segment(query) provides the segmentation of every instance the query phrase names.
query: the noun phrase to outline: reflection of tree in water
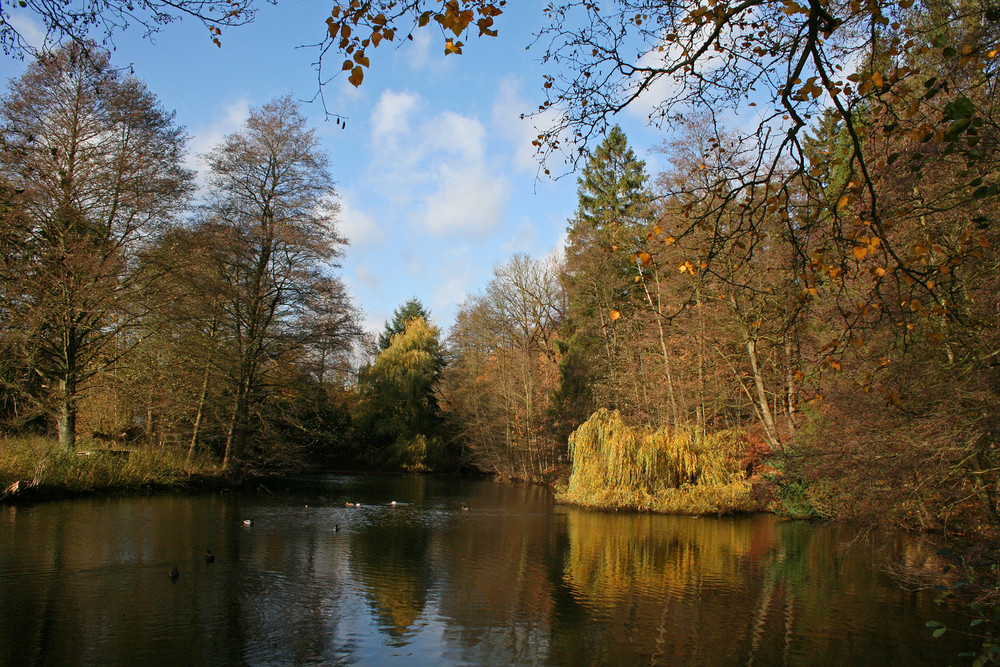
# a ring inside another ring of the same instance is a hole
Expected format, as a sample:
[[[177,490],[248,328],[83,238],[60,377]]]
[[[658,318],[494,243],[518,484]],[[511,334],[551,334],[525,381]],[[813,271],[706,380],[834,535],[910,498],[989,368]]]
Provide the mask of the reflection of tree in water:
[[[852,540],[852,529],[782,521],[769,518],[722,520],[591,513],[569,512],[565,565],[555,611],[565,626],[553,647],[555,662],[570,661],[584,647],[596,663],[612,661],[618,650],[648,659],[652,664],[679,662],[686,664],[790,664],[815,662],[820,656],[834,664],[917,664],[926,659],[915,629],[903,623],[883,624],[883,619],[901,615],[922,621],[936,613],[931,598],[898,589],[874,568],[871,544]]]
[[[428,556],[430,535],[427,527],[417,520],[404,508],[387,509],[362,530],[352,536],[351,561],[353,570],[360,574],[380,628],[394,638],[401,638],[414,623],[425,607],[430,583]]]
[[[733,645],[732,637],[746,635],[748,620],[734,612],[746,604],[755,587],[750,575],[755,557],[752,525],[743,521],[720,521],[632,514],[626,515],[573,511],[568,513],[567,546],[557,612],[566,624],[566,633],[555,648],[558,655],[575,656],[581,645],[588,646],[596,661],[611,661],[619,650],[646,657],[653,662],[682,655],[686,662],[693,663],[732,660],[728,647]]]
[[[551,511],[551,494],[543,487],[488,484],[476,485],[476,492],[462,497],[472,511],[455,513],[436,536],[433,548],[435,566],[447,575],[438,588],[441,616],[454,620],[445,632],[450,646],[463,664],[544,664],[553,627],[550,567],[559,562],[562,524]]]

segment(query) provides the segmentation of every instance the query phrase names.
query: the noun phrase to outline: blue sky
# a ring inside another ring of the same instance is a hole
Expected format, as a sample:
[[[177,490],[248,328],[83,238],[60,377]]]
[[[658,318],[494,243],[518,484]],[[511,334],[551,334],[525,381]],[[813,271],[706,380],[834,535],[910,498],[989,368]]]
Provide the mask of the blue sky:
[[[348,118],[345,130],[326,119],[320,102],[302,104],[328,153],[341,201],[340,232],[350,240],[338,272],[349,288],[367,329],[379,331],[397,306],[416,295],[431,312],[434,322],[447,332],[465,295],[480,292],[491,278],[493,267],[519,251],[538,257],[561,249],[567,220],[576,208],[576,176],[555,180],[540,176],[531,141],[537,133],[531,122],[518,119],[542,102],[543,68],[537,48],[525,49],[543,23],[542,1],[520,0],[498,18],[499,38],[467,38],[463,56],[444,56],[440,30],[429,27],[415,32],[413,43],[402,39],[369,51],[372,66],[358,90],[340,75],[324,87],[327,109]],[[283,1],[276,6],[262,4],[255,24],[225,32],[218,49],[200,24],[186,20],[168,26],[150,40],[133,31],[116,36],[112,62],[117,66],[131,66],[189,133],[190,166],[199,168],[198,154],[211,148],[227,133],[237,129],[250,107],[289,93],[308,102],[318,91],[314,49],[300,47],[320,40],[329,8],[323,3]],[[618,119],[651,175],[656,173],[655,156],[648,153],[663,134],[646,127],[641,107]],[[0,73],[6,80],[22,72],[25,64],[0,56]],[[15,23],[28,35],[33,27],[15,6],[10,10]],[[342,59],[333,53],[327,67],[332,74]]]

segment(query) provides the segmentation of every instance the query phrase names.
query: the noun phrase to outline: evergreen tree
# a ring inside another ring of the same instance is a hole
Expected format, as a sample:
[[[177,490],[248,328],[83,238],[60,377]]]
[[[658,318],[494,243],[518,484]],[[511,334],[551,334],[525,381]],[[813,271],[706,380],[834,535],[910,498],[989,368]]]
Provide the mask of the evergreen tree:
[[[362,434],[368,441],[368,457],[371,463],[384,464],[413,471],[424,470],[432,465],[442,445],[437,394],[443,359],[439,330],[420,316],[407,321],[404,330],[391,338],[390,346],[378,354],[372,366],[362,371],[359,381],[363,403],[360,422]]]
[[[568,228],[565,281],[568,299],[568,317],[563,339],[562,383],[557,398],[564,414],[573,414],[570,430],[592,412],[594,384],[606,381],[616,385],[616,359],[622,346],[613,329],[621,315],[632,313],[637,273],[634,255],[640,248],[652,212],[644,161],[638,159],[620,127],[614,126],[587,162],[578,181],[579,206]],[[621,394],[612,387],[606,396],[613,404]],[[580,362],[584,359],[600,359],[603,363],[598,367]]]
[[[422,318],[427,322],[431,321],[430,314],[417,297],[413,297],[399,307],[394,311],[392,320],[385,323],[385,329],[378,337],[378,351],[384,351],[392,344],[392,337],[405,331],[407,323],[413,319]]]

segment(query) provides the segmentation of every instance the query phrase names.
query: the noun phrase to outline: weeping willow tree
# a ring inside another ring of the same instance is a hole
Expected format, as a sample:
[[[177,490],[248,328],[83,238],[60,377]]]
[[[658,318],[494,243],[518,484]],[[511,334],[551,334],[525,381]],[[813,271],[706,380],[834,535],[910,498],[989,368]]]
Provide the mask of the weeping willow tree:
[[[428,470],[439,458],[443,446],[440,434],[440,418],[436,393],[443,362],[437,327],[429,325],[423,317],[417,317],[407,322],[403,331],[392,336],[389,346],[379,353],[371,367],[362,371],[359,381],[362,399],[359,421],[360,436],[368,442],[366,456],[369,463],[414,471]]]
[[[600,409],[569,437],[569,450],[573,463],[567,487],[558,497],[560,501],[594,507],[688,513],[727,513],[760,509],[752,496],[752,491],[743,462],[747,449],[747,438],[740,432],[726,431],[708,435],[697,435],[683,429],[634,427],[626,425],[618,412]]]

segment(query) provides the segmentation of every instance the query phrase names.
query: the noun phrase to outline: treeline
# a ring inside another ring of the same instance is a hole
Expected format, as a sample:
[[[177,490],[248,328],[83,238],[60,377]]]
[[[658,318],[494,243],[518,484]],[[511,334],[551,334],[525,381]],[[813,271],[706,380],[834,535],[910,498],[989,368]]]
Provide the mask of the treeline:
[[[339,253],[333,192],[322,153],[289,99],[267,104],[207,155],[206,197],[192,209],[193,176],[181,166],[182,135],[141,84],[72,46],[34,64],[3,98],[2,407],[8,431],[53,428],[66,446],[79,434],[206,452],[232,470],[309,461],[420,470],[467,467],[516,479],[549,480],[571,471],[563,497],[588,504],[694,511],[770,506],[795,515],[853,518],[989,536],[1000,526],[1000,326],[997,205],[1000,180],[995,7],[934,2],[828,8],[779,3],[756,26],[716,35],[717,69],[674,69],[678,82],[660,106],[670,130],[658,151],[661,173],[649,175],[618,127],[607,130],[580,170],[578,203],[562,258],[515,257],[498,267],[485,290],[466,299],[446,339],[417,299],[400,306],[377,341],[360,345],[355,313],[330,267]],[[626,87],[588,85],[587,53],[628,59],[601,41],[616,20],[650,41],[663,36],[623,8],[575,35],[580,76],[559,93],[579,137],[597,128]],[[758,129],[731,126],[710,103],[749,102],[755,81],[763,82]],[[707,14],[698,8],[678,14],[672,39],[699,44]],[[751,53],[789,75],[764,87],[761,70]],[[669,73],[653,66],[631,83],[647,87]],[[680,100],[695,112],[666,115]]]
[[[703,494],[708,487],[754,482],[730,507],[753,500],[795,515],[852,518],[990,537],[1000,525],[1000,328],[997,197],[999,184],[996,20],[976,7],[928,3],[898,8],[891,26],[852,46],[855,71],[843,71],[853,104],[817,110],[801,138],[791,133],[770,152],[767,123],[757,134],[729,130],[712,110],[672,118],[670,135],[658,149],[664,172],[650,177],[618,128],[611,129],[580,171],[578,211],[569,222],[565,262],[519,256],[498,268],[487,290],[465,302],[449,341],[450,364],[444,376],[447,415],[477,466],[515,477],[542,478],[571,455],[574,475],[586,468],[589,479],[571,477],[566,497],[579,502],[668,509],[686,504],[665,502],[677,488]],[[722,448],[726,478],[707,484],[697,462]],[[813,101],[825,93],[817,78],[788,89],[785,97]]]
[[[106,53],[96,48],[74,44],[40,57],[8,89],[0,104],[2,213],[0,217],[0,411],[6,434],[55,433],[62,449],[77,445],[170,448],[184,453],[187,461],[206,459],[239,476],[259,467],[299,465],[337,447],[347,437],[345,387],[351,382],[352,360],[359,334],[356,312],[334,270],[345,241],[336,232],[337,200],[325,153],[291,97],[277,99],[251,111],[243,125],[203,156],[207,171],[197,199],[194,173],[183,166],[185,135],[141,81],[113,67]]]

